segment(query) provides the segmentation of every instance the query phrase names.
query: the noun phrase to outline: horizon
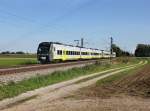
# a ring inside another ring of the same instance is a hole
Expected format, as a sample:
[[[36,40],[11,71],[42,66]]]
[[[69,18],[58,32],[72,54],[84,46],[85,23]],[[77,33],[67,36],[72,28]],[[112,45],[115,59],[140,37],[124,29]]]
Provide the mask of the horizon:
[[[84,38],[85,40],[85,47],[96,48],[105,50],[109,48],[110,41],[110,37],[114,37],[114,43],[122,49],[133,53],[138,43],[139,44],[150,44],[150,21],[149,23],[150,15],[149,13],[150,9],[149,5],[150,1],[148,0],[125,0],[127,1],[121,0],[104,0],[73,0],[75,1],[66,0],[62,1],[58,0],[31,0],[33,1],[25,0],[12,0],[14,1],[6,0],[0,0],[0,39],[1,37],[0,46],[0,52],[5,51],[22,51],[32,53],[36,53],[37,48],[39,43],[44,41],[48,42],[52,41],[61,42],[67,44],[75,44],[74,40]]]

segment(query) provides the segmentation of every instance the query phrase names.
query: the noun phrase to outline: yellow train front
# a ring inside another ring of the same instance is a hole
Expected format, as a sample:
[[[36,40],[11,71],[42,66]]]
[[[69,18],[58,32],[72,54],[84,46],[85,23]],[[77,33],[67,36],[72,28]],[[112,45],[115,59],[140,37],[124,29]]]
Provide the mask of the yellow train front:
[[[114,52],[112,56],[110,53],[111,52],[106,51],[98,50],[100,49],[87,48],[79,47],[71,45],[64,44],[55,42],[42,42],[41,44],[40,42],[37,52],[37,58],[40,63],[48,63],[54,61],[62,61],[73,60],[90,59],[95,59],[106,58],[115,57],[115,53]]]

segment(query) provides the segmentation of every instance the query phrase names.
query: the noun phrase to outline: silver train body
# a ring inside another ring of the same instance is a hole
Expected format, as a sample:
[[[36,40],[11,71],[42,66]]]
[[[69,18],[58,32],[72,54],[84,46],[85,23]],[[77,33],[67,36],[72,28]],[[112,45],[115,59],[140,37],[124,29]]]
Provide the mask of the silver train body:
[[[116,53],[110,54],[110,52],[109,51],[105,51],[97,49],[89,48],[84,48],[70,45],[54,42],[42,42],[41,44],[40,42],[37,52],[37,58],[40,63],[48,63],[54,61],[59,61],[57,60],[62,61],[74,60],[89,59],[94,59],[107,58],[114,57],[112,58],[116,57]]]

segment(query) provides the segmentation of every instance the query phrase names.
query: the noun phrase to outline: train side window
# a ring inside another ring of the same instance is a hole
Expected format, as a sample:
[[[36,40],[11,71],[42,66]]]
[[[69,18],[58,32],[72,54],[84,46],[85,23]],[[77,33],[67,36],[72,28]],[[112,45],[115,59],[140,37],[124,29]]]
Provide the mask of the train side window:
[[[57,50],[57,55],[62,55],[62,50]]]
[[[66,55],[66,51],[63,51],[63,55]]]
[[[66,55],[69,55],[69,51],[66,51]]]
[[[69,55],[71,55],[71,51],[69,51]]]
[[[59,55],[59,50],[57,50],[57,55]]]
[[[72,55],[72,51],[68,51],[71,53],[68,55]]]
[[[60,55],[62,55],[62,50],[60,50]]]

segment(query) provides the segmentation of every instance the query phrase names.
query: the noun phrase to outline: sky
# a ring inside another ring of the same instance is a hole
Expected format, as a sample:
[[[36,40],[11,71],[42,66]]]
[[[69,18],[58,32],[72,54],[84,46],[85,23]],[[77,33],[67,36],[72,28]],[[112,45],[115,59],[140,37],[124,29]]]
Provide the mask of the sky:
[[[123,49],[132,52],[134,52],[137,44],[141,43],[146,44],[150,44],[150,0],[0,0],[0,51],[22,51],[35,53],[40,42],[48,42],[52,41],[56,42],[60,42],[68,44],[76,44],[74,41],[82,38],[83,37],[85,41],[85,47],[96,48],[107,50],[109,49],[110,41],[110,37],[113,37],[115,43]]]

